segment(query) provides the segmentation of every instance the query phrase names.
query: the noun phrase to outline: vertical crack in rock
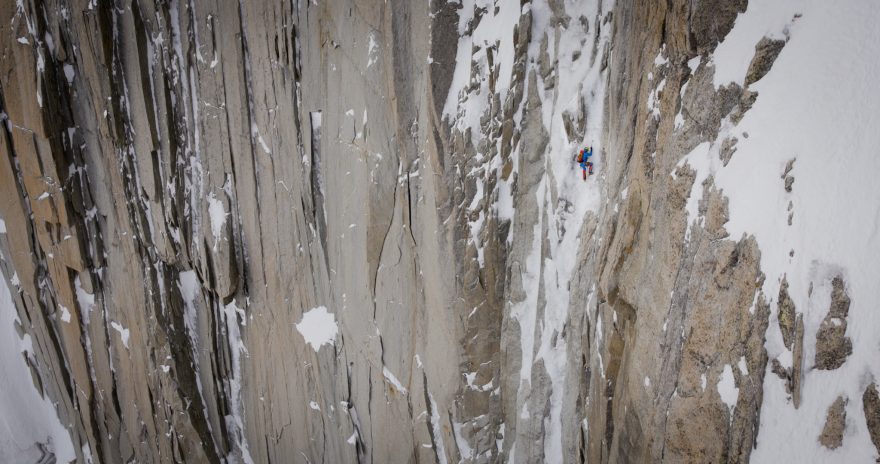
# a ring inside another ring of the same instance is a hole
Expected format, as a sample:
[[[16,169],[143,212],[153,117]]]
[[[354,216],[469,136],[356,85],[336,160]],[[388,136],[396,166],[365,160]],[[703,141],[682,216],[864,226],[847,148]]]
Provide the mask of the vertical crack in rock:
[[[322,249],[327,251],[327,230],[326,211],[324,199],[325,197],[323,171],[323,163],[321,149],[322,123],[322,111],[314,111],[309,113],[311,130],[310,141],[311,151],[310,156],[311,176],[310,176],[312,199],[312,216],[315,220]],[[326,264],[329,269],[329,261]],[[328,259],[325,254],[325,259]]]
[[[23,0],[0,10],[0,265],[13,297],[29,368],[38,391],[52,402],[71,444],[36,442],[46,459],[86,462],[464,462],[747,462],[758,453],[765,460],[779,424],[826,412],[804,441],[835,456],[850,456],[868,438],[880,451],[880,401],[863,339],[865,276],[841,264],[850,244],[836,244],[820,259],[802,246],[800,227],[819,222],[810,204],[812,159],[800,150],[766,151],[767,107],[785,95],[778,75],[797,64],[812,18],[774,6],[756,31],[748,28],[761,7],[743,0],[431,2],[133,0],[79,3]],[[772,179],[772,192],[753,191],[769,210],[781,204],[778,220],[755,225],[735,184],[758,158],[777,160],[748,182]],[[826,393],[824,376],[854,377],[859,381]],[[582,172],[574,159],[587,146],[596,172]],[[786,120],[772,143],[790,148],[787,128],[802,122]],[[848,400],[861,395],[864,424],[856,418]],[[814,74],[833,78],[840,69],[827,65]],[[769,247],[780,233],[792,246]]]

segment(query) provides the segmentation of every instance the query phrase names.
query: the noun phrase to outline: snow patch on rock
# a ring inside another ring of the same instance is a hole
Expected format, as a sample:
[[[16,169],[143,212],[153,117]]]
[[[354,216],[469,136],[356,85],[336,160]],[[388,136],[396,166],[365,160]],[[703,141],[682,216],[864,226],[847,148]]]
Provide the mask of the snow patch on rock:
[[[736,405],[739,394],[739,390],[736,386],[733,371],[730,365],[726,364],[722,372],[717,385],[718,392],[722,400],[732,412]]]
[[[208,209],[212,233],[214,240],[213,250],[216,251],[226,220],[227,214],[223,202],[216,198],[215,194],[211,192],[208,197]]]
[[[295,325],[296,329],[303,337],[307,344],[311,345],[317,353],[324,344],[334,344],[338,331],[338,326],[334,314],[329,312],[325,306],[319,306],[304,313],[301,321]]]
[[[129,341],[130,331],[119,323],[115,321],[111,321],[111,327],[119,333],[122,343],[128,350],[129,346]]]

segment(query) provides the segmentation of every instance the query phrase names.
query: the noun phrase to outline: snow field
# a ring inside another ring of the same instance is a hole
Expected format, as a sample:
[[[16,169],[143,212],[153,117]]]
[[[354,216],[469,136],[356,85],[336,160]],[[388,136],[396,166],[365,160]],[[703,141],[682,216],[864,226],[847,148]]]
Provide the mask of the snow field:
[[[764,35],[788,40],[770,72],[749,88],[759,93],[756,102],[737,126],[725,121],[718,138],[708,147],[701,144],[684,161],[699,172],[688,204],[689,222],[697,219],[695,206],[701,195],[701,180],[711,174],[729,201],[730,220],[725,226],[733,239],[754,234],[762,251],[761,268],[767,277],[762,290],[771,303],[771,321],[765,338],[769,359],[779,358],[784,365],[791,366],[791,353],[783,344],[778,325],[776,301],[782,277],[788,279],[790,294],[804,320],[804,370],[801,407],[795,409],[781,379],[767,369],[757,448],[752,455],[753,462],[810,462],[815,461],[872,462],[878,455],[868,436],[861,399],[866,386],[880,375],[880,355],[876,337],[880,330],[880,286],[876,285],[880,269],[880,184],[875,177],[880,170],[877,148],[880,144],[880,92],[875,83],[880,71],[880,31],[876,27],[880,5],[870,1],[837,3],[786,0],[775,2],[752,2],[712,56],[716,87],[731,82],[742,84],[756,44]],[[852,339],[853,353],[840,368],[830,371],[813,369],[817,329],[829,309],[832,278],[843,276],[851,302],[846,335]],[[816,441],[825,423],[826,410],[840,394],[848,399],[846,427],[842,446],[832,452]],[[718,161],[718,148],[727,136],[737,137],[736,151],[727,168]],[[787,163],[794,158],[792,192],[785,192],[782,175]],[[728,383],[718,385],[719,392],[730,391]]]

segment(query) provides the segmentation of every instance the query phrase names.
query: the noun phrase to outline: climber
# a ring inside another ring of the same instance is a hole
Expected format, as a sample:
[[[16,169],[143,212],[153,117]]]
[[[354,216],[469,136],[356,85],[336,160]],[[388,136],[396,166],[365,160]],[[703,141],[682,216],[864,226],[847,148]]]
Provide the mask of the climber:
[[[593,175],[593,163],[588,160],[593,154],[592,147],[588,147],[580,150],[577,157],[577,161],[580,165],[583,175],[583,180],[586,181],[588,174]]]

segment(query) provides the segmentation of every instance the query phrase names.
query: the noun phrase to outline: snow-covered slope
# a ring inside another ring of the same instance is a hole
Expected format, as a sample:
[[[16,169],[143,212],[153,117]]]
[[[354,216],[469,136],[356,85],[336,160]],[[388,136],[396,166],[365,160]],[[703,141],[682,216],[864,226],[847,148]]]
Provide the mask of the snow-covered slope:
[[[743,58],[764,35],[788,41],[767,75],[748,87],[760,95],[739,123],[722,129],[712,147],[716,147],[728,136],[737,137],[736,151],[726,168],[715,159],[698,172],[698,178],[711,173],[729,201],[730,220],[725,226],[732,236],[754,235],[762,251],[760,265],[767,277],[762,288],[766,295],[777,295],[783,278],[788,282],[788,292],[803,322],[803,373],[799,407],[795,408],[782,380],[774,375],[766,375],[755,462],[810,461],[869,462],[878,456],[864,420],[862,397],[868,385],[880,375],[878,349],[880,288],[875,278],[880,272],[880,236],[880,186],[875,177],[880,171],[880,159],[876,155],[880,133],[872,128],[880,127],[880,95],[874,81],[880,73],[880,33],[876,26],[880,8],[871,1],[832,5],[821,2],[755,2],[737,19],[733,29],[713,55],[716,84],[743,83],[747,68]],[[847,318],[831,322],[845,327],[845,337],[851,340],[851,353],[837,369],[818,368],[817,339],[832,300],[832,279],[842,277],[850,302]],[[833,451],[806,437],[819,437],[825,425],[826,411],[839,395],[844,399],[847,420],[841,446]],[[777,315],[772,316],[766,343],[769,358],[792,360],[792,354],[782,340]],[[785,176],[790,175],[795,181],[786,189]]]
[[[57,459],[84,462],[754,462],[870,461],[880,456],[878,285],[880,242],[879,131],[879,8],[872,2],[670,0],[665,2],[607,0],[305,1],[44,2],[23,0],[0,10],[0,263],[13,294],[0,292],[6,383],[0,397],[9,439],[0,442],[5,460]],[[583,181],[574,155],[591,145],[596,174]]]
[[[51,453],[61,462],[68,462],[76,458],[68,431],[59,420],[53,404],[50,399],[42,396],[35,390],[30,372],[24,359],[33,355],[30,336],[26,334],[22,337],[13,329],[17,319],[15,307],[7,285],[3,283],[0,287],[0,327],[2,331],[0,338],[0,392],[0,437],[0,460],[11,463],[39,462]]]

